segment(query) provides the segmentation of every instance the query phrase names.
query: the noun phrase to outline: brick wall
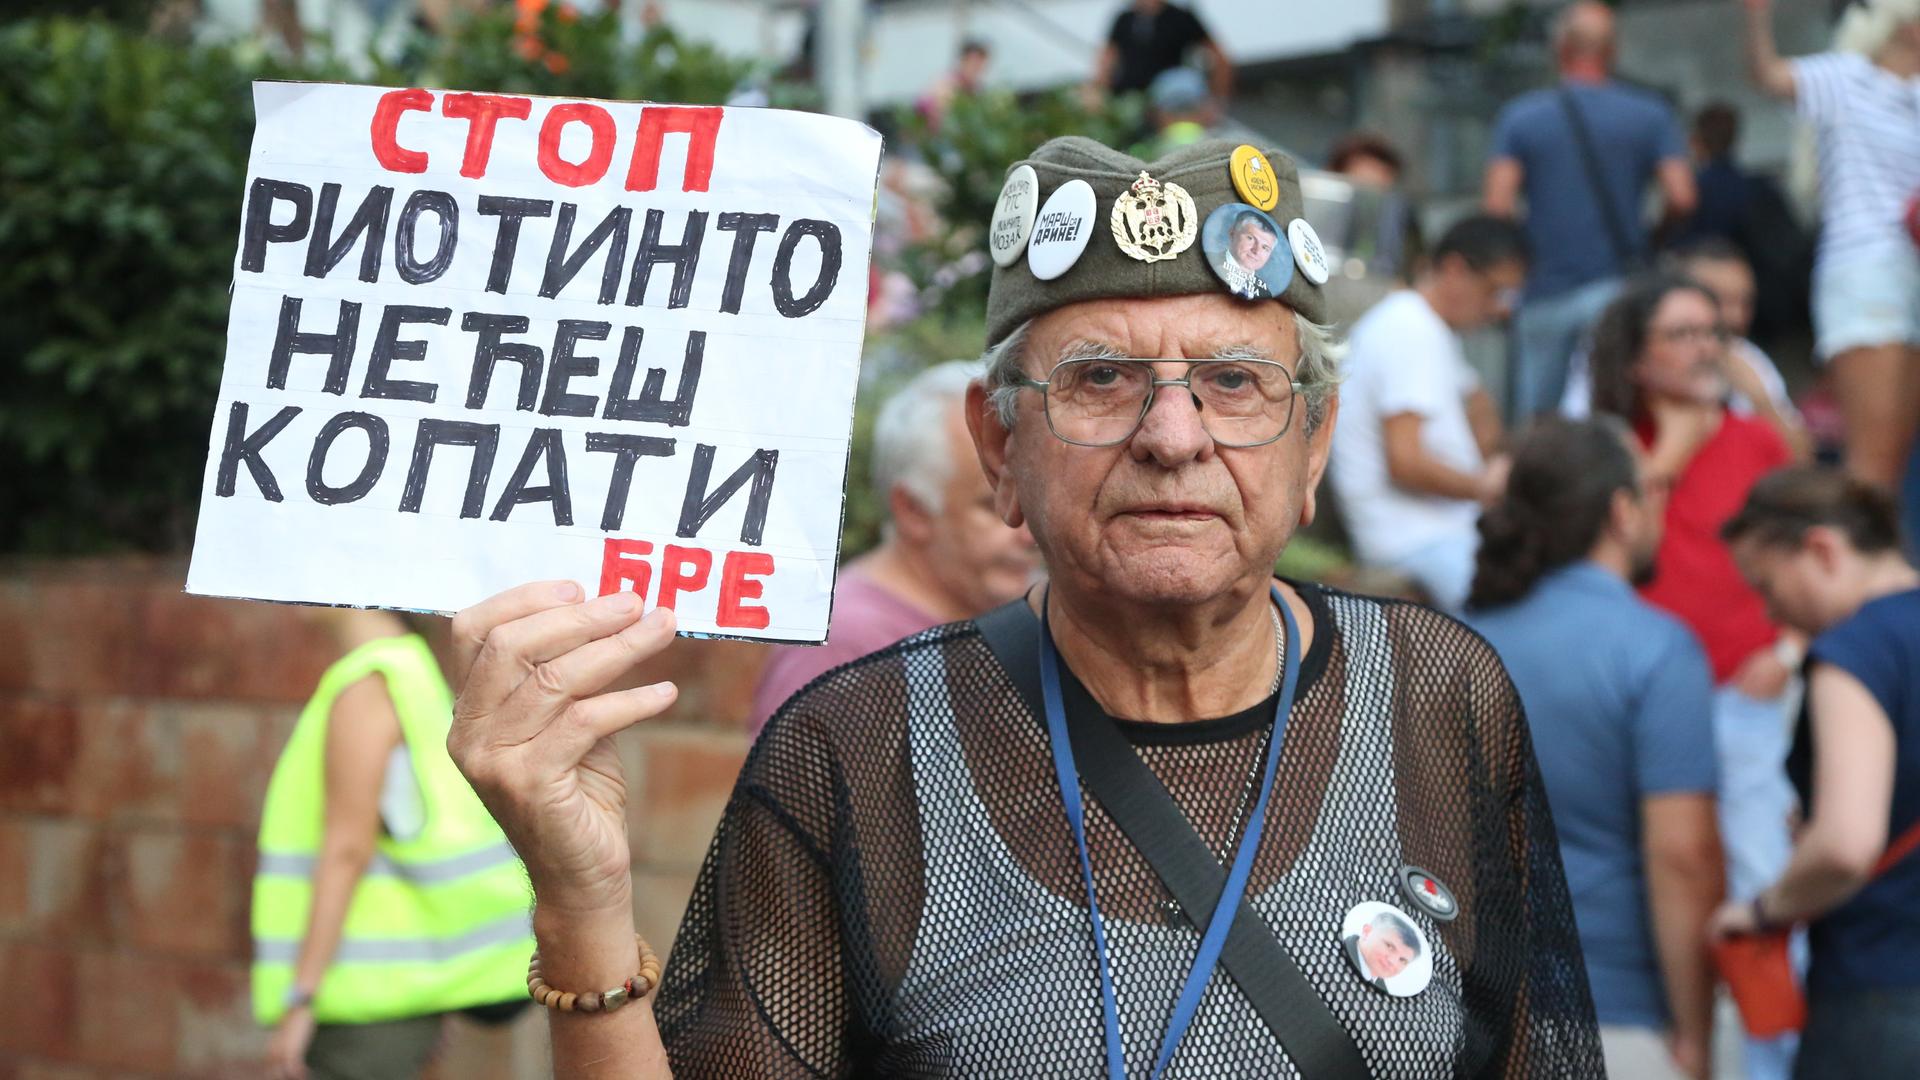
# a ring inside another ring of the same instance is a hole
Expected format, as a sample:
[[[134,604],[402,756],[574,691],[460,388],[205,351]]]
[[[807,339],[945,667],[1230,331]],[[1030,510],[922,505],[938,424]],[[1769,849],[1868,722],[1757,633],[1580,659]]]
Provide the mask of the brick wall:
[[[251,1023],[247,992],[249,893],[259,808],[270,771],[298,710],[335,651],[327,637],[286,606],[186,597],[181,563],[112,559],[0,566],[0,987],[0,1080],[258,1076],[266,1036]],[[622,738],[621,750],[636,797],[632,820],[637,925],[664,954],[747,745],[740,726],[765,649],[744,643],[681,641],[640,677],[678,680],[683,694],[670,715]],[[544,1023],[532,1010],[506,1029],[454,1024],[435,1072],[474,1080],[545,1075]]]

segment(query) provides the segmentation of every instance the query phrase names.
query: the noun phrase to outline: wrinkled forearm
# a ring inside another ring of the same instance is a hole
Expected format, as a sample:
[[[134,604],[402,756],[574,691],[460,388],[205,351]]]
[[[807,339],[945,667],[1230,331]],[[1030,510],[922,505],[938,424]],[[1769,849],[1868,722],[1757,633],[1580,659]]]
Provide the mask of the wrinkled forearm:
[[[655,1021],[653,1005],[657,992],[609,1013],[587,1014],[551,1010],[549,1019],[553,1072],[557,1077],[660,1078],[671,1077],[664,1045]],[[639,960],[630,911],[593,916],[536,908],[534,923],[543,976],[550,986],[570,992],[603,991],[620,985],[638,971]]]

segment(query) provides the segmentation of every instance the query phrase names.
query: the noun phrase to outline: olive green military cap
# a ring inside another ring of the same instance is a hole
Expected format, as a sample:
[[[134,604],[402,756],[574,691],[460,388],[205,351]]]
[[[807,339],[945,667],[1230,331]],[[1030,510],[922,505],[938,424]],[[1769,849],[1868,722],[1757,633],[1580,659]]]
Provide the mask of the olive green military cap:
[[[1106,298],[1145,298],[1227,292],[1227,287],[1210,266],[1199,240],[1171,259],[1144,262],[1127,254],[1110,232],[1108,218],[1116,199],[1129,191],[1143,171],[1160,184],[1177,184],[1192,198],[1199,223],[1224,204],[1246,201],[1235,190],[1229,166],[1238,142],[1205,140],[1189,144],[1149,163],[1085,137],[1069,136],[1047,141],[1028,158],[1009,167],[1009,174],[1021,165],[1032,166],[1039,181],[1038,199],[1042,205],[1057,188],[1076,178],[1091,185],[1095,198],[1093,233],[1084,252],[1062,275],[1047,281],[1034,276],[1025,257],[993,269],[987,309],[987,341],[994,346],[1028,320],[1068,304]],[[1274,148],[1258,147],[1272,168],[1279,190],[1278,203],[1268,214],[1281,230],[1276,258],[1291,258],[1286,232],[1293,220],[1304,216],[1297,167],[1290,157]],[[1322,287],[1297,270],[1279,297],[1236,301],[1251,304],[1281,301],[1315,322],[1328,322],[1328,304]]]

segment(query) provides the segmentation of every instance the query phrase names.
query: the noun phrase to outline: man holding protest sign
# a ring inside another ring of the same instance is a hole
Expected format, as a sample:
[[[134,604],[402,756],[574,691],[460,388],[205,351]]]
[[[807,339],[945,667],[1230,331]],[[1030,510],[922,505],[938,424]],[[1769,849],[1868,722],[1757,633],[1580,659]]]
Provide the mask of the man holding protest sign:
[[[861,338],[879,136],[859,123],[804,114],[335,85],[256,83],[256,127],[241,218],[226,357],[188,586],[192,592],[333,605],[452,611],[528,577],[571,578],[675,614],[686,631],[819,643],[827,631]],[[512,909],[513,865],[504,912],[471,902],[478,868],[500,869],[501,836],[477,805],[422,832],[381,813],[382,867],[367,872],[344,924],[378,932],[294,972],[286,939],[307,925],[299,875],[266,872],[311,857],[320,802],[306,797],[269,814],[255,932],[264,945],[254,984],[263,1022],[291,1010],[280,1049],[289,1072],[301,1067],[303,1031],[434,1013],[494,999],[501,949],[526,949],[528,913]]]
[[[664,979],[635,944],[627,835],[627,795],[610,737],[673,703],[671,683],[606,692],[609,683],[668,645],[677,615],[626,590],[590,600],[574,582],[541,581],[500,592],[454,619],[465,675],[450,748],[525,860],[536,894],[534,992],[551,1009],[556,1075],[1079,1075],[1408,1077],[1599,1075],[1602,1061],[1558,853],[1519,701],[1491,648],[1431,609],[1273,579],[1270,569],[1296,528],[1311,520],[1338,402],[1325,302],[1326,256],[1304,219],[1294,166],[1282,154],[1201,142],[1148,165],[1085,139],[1056,139],[1014,168],[995,219],[987,382],[969,391],[969,423],[1002,519],[1031,528],[1052,584],[981,618],[934,629],[816,680],[775,714],[749,757],[715,839]],[[1238,299],[1193,241],[1207,213],[1240,201],[1277,215],[1294,264],[1273,298]],[[1355,967],[1343,939],[1390,914],[1409,930],[1411,964],[1389,981]]]

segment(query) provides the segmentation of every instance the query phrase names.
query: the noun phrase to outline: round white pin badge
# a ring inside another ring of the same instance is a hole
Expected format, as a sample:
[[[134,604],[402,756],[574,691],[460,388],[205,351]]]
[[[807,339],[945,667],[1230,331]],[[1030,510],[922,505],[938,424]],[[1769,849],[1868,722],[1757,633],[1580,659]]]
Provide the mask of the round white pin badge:
[[[1395,998],[1413,996],[1425,990],[1432,979],[1433,962],[1431,945],[1414,920],[1403,911],[1383,902],[1371,901],[1355,905],[1344,917],[1340,931],[1342,952],[1364,982]]]
[[[1039,203],[1037,174],[1031,166],[1019,165],[1009,173],[992,213],[989,234],[989,249],[993,262],[1002,267],[1010,266],[1023,254],[1033,228]]]
[[[1296,263],[1304,277],[1316,285],[1324,285],[1330,276],[1330,263],[1324,248],[1312,226],[1303,218],[1295,218],[1288,226],[1288,239]]]
[[[1085,180],[1073,179],[1060,186],[1047,199],[1037,214],[1027,246],[1028,265],[1033,275],[1040,280],[1052,280],[1061,276],[1076,263],[1086,248],[1092,233],[1096,199],[1093,188]]]

